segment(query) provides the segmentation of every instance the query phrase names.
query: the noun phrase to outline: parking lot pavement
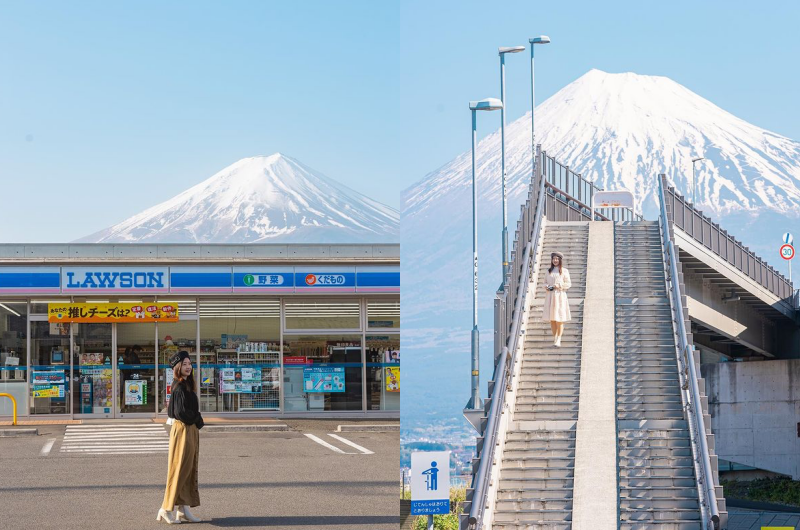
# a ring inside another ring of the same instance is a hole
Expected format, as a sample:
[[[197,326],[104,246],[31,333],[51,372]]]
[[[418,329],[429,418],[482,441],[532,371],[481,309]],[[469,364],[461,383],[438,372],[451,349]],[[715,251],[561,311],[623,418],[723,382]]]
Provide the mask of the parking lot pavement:
[[[400,520],[397,493],[399,450],[399,433],[335,432],[340,421],[286,421],[291,430],[282,432],[240,432],[200,433],[200,506],[193,512],[205,520],[196,527],[225,527],[313,529],[397,529]],[[136,446],[128,429],[98,440],[88,433],[66,436],[66,426],[40,426],[40,435],[0,439],[0,520],[6,528],[46,527],[56,524],[61,528],[156,528],[164,524],[154,521],[163,496],[167,458],[157,441],[152,450],[136,450],[132,453],[105,447],[122,438],[124,447]],[[85,443],[103,449],[88,451],[61,451],[65,447],[77,448]],[[145,437],[159,436],[148,429]],[[143,439],[146,447],[153,439]]]

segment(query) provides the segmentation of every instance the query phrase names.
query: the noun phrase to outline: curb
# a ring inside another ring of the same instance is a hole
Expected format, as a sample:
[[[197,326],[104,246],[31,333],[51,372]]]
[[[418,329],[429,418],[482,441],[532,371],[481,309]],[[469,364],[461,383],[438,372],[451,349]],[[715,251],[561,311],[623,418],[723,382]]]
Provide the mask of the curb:
[[[205,425],[202,432],[210,432],[214,433],[225,432],[263,432],[290,431],[288,425],[284,424],[274,424],[270,425]]]
[[[337,432],[391,432],[395,431],[399,432],[401,426],[399,424],[371,424],[363,425],[357,424],[337,425]]]
[[[17,429],[0,429],[0,437],[13,437],[27,435],[38,436],[38,429],[34,428],[19,428]]]

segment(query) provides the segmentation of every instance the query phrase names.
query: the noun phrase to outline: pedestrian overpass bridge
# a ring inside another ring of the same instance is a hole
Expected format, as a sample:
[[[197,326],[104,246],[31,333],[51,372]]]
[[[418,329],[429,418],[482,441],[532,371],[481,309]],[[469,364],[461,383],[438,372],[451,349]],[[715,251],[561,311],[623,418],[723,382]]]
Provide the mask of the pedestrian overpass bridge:
[[[495,302],[495,369],[483,410],[466,414],[479,431],[473,477],[461,523],[461,529],[726,529],[727,509],[719,474],[706,387],[700,371],[700,354],[720,360],[800,358],[797,298],[788,280],[667,186],[665,175],[659,176],[660,219],[648,222],[629,210],[603,209],[592,212],[593,185],[537,148],[537,166],[518,224],[507,279]],[[574,285],[568,292],[572,321],[566,324],[560,349],[553,346],[549,323],[541,320],[545,271],[552,251],[562,251]]]

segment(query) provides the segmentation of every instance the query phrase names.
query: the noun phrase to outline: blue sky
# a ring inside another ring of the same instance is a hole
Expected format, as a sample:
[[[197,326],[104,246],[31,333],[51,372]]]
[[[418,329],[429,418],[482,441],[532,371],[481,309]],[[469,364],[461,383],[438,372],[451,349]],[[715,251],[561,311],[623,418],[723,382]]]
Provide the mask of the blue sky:
[[[0,7],[0,185],[5,223],[0,223],[0,242],[63,242],[100,230],[188,188],[242,157],[281,151],[343,183],[395,208],[401,208],[400,192],[469,147],[468,100],[499,95],[497,46],[526,44],[529,36],[546,33],[554,40],[537,54],[537,101],[541,101],[592,68],[668,76],[743,119],[795,139],[800,139],[798,92],[800,44],[794,36],[800,19],[800,3],[794,2],[647,2],[502,2],[502,10],[487,2],[380,1],[296,2],[4,2]],[[508,121],[529,110],[529,77],[526,53],[508,57]],[[51,222],[56,212],[68,221]],[[492,131],[488,118],[480,133]]]
[[[5,2],[0,7],[0,184],[4,222],[0,224],[1,242],[65,242],[99,230],[179,193],[243,157],[280,151],[371,197],[398,209],[403,169],[397,162],[400,85],[396,69],[400,47],[397,3],[387,2],[120,2]],[[31,221],[10,223],[10,218]]]
[[[545,33],[553,42],[536,49],[536,99],[538,104],[594,67],[611,73],[626,72],[667,76],[744,120],[800,141],[800,67],[800,42],[796,37],[800,16],[800,2],[688,1],[653,2],[631,1],[585,1],[557,2],[507,0],[501,3],[403,1],[402,6],[403,49],[400,58],[403,86],[401,94],[404,108],[415,109],[401,115],[404,142],[415,156],[405,162],[407,173],[416,175],[412,183],[470,148],[470,115],[467,101],[489,97],[499,97],[499,46],[528,45],[528,38]],[[530,52],[509,55],[506,60],[507,123],[530,110]],[[484,136],[500,127],[499,113],[480,118],[479,135]]]

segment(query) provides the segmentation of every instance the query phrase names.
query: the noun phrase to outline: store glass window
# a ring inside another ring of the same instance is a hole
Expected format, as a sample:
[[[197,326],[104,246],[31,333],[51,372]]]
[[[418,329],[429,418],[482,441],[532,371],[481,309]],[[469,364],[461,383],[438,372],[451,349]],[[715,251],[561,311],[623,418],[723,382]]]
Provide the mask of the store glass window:
[[[30,404],[30,414],[69,414],[70,393],[74,387],[69,376],[70,364],[70,323],[51,323],[39,321],[31,321],[30,384],[31,395]]]
[[[117,327],[117,409],[121,414],[142,413],[153,414],[156,410],[156,368],[155,364],[156,354],[156,323],[119,323]]]
[[[276,299],[202,299],[200,303],[200,398],[202,411],[217,412],[253,412],[276,411],[280,410],[280,301]]]
[[[70,297],[62,298],[35,299],[31,300],[30,309],[31,314],[48,314],[48,304],[57,304],[70,303]]]
[[[400,410],[400,334],[388,334],[386,335],[366,335],[367,385],[367,410]]]
[[[173,370],[169,364],[169,357],[176,352],[184,350],[190,352],[195,368],[195,381],[199,385],[199,373],[197,365],[197,329],[198,323],[195,319],[176,322],[157,322],[157,336],[158,342],[157,346],[158,368],[157,372],[158,382],[158,400],[157,409],[160,414],[166,414],[173,377]],[[179,320],[181,313],[181,306],[178,306],[179,310]]]
[[[13,395],[18,405],[18,414],[22,414],[27,408],[27,399],[26,378],[28,362],[27,341],[27,301],[8,301],[0,300],[0,392]],[[10,400],[3,398],[0,402],[0,415],[13,415],[13,407]]]
[[[330,329],[357,330],[361,328],[360,317],[360,299],[341,301],[292,299],[285,302],[285,324],[287,330],[326,330]]]
[[[363,380],[362,345],[361,335],[284,335],[284,412],[363,410],[362,393]]]
[[[385,300],[368,300],[367,303],[368,328],[383,328],[400,329],[400,301],[396,299],[395,300],[387,299]]]

